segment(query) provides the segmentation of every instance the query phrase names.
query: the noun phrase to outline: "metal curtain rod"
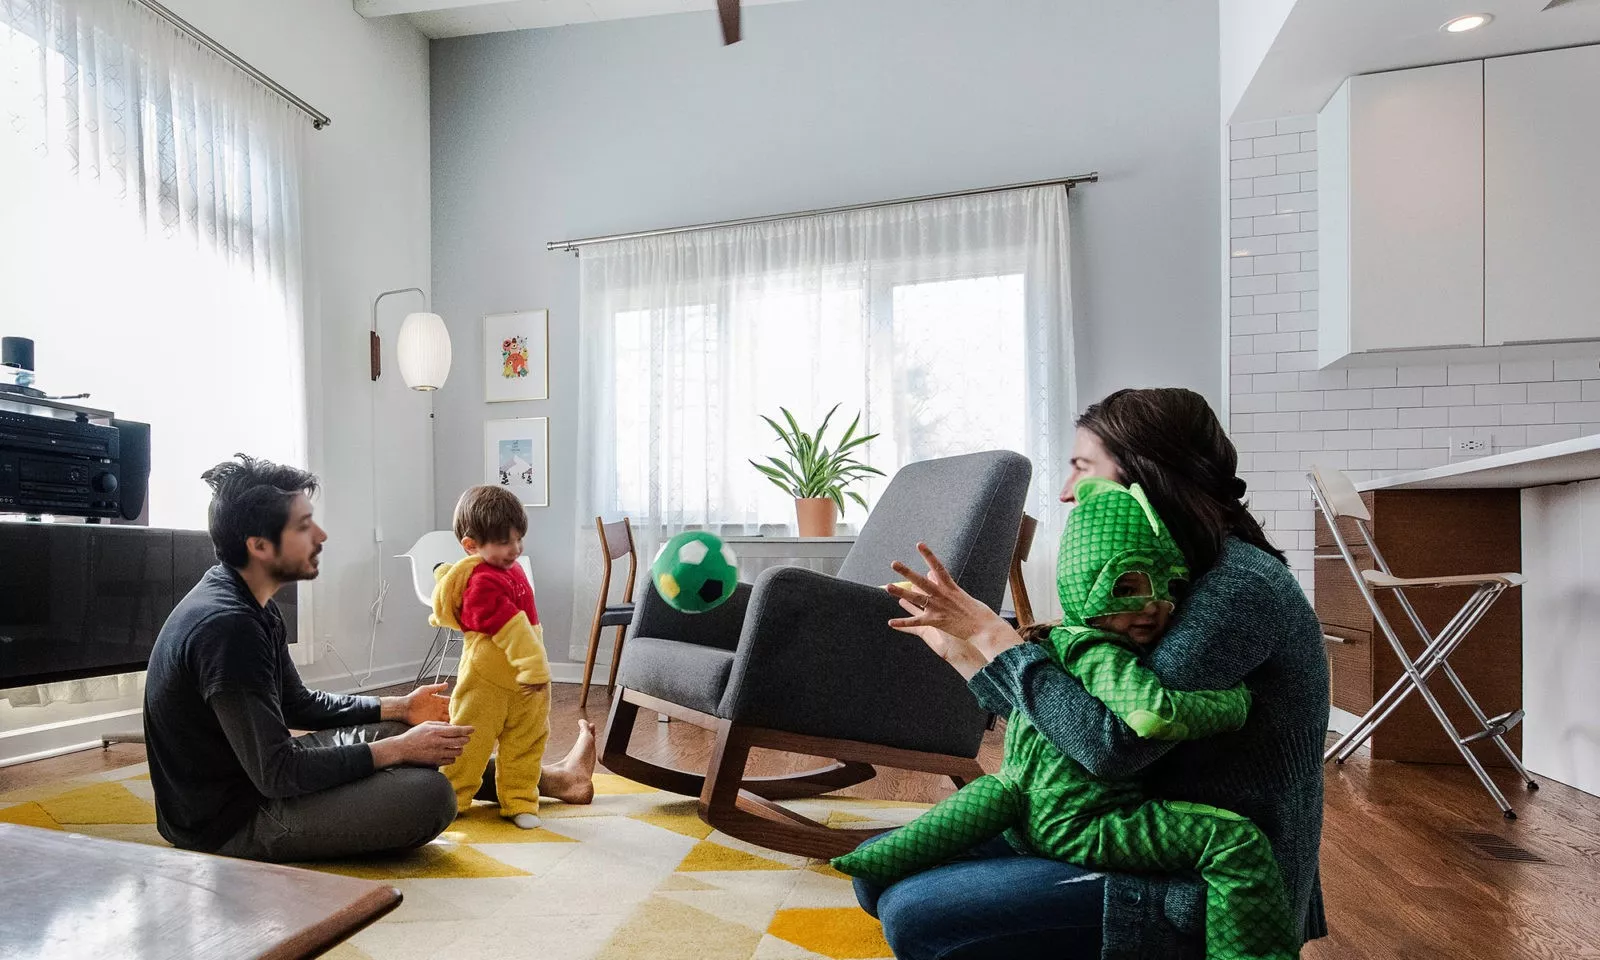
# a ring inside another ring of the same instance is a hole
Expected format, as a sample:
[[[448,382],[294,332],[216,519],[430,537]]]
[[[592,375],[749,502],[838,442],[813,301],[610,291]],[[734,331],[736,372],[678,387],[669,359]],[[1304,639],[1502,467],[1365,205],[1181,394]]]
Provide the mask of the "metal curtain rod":
[[[155,0],[134,0],[231,64],[309,117],[315,129],[320,130],[332,123],[330,118],[256,68],[211,37]]]
[[[1078,184],[1099,182],[1098,171],[1085,174],[991,187],[979,188],[890,200],[863,203],[784,214],[762,216],[662,229],[550,242],[546,244],[547,251],[575,251],[582,247],[606,242],[680,234],[719,228],[760,224],[784,220],[799,219],[881,207],[955,198],[1038,187],[1061,186],[1069,189]]]

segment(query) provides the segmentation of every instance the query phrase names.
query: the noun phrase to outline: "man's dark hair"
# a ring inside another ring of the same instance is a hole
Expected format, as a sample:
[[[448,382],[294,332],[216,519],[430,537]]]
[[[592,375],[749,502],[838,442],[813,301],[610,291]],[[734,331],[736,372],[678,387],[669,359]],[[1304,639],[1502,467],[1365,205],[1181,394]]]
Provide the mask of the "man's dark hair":
[[[471,538],[480,544],[501,543],[510,539],[513,532],[520,536],[527,533],[527,514],[516,495],[502,487],[491,485],[478,485],[465,491],[456,506],[453,518],[453,530],[457,539]]]
[[[220,463],[203,473],[202,477],[213,490],[213,498],[208,510],[208,526],[217,559],[235,568],[246,567],[249,557],[247,542],[250,537],[265,537],[277,547],[288,521],[290,504],[297,494],[314,494],[319,485],[315,475],[302,469],[277,464],[240,453],[235,459]]]

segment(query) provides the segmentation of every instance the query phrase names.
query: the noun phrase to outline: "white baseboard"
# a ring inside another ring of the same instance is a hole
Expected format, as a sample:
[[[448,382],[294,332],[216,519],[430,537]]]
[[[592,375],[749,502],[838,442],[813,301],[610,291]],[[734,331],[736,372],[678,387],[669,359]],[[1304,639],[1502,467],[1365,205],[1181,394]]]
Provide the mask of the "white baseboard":
[[[100,736],[107,733],[143,730],[142,708],[120,710],[0,733],[0,768],[101,746]],[[376,668],[368,680],[359,683],[347,674],[303,678],[308,687],[335,693],[360,693],[413,681],[421,664],[420,660]],[[552,681],[560,683],[581,683],[583,663],[559,662],[550,663]],[[445,677],[453,677],[457,662],[452,658],[446,661]]]
[[[41,759],[101,746],[101,734],[142,730],[142,708],[133,708],[0,733],[0,767]]]

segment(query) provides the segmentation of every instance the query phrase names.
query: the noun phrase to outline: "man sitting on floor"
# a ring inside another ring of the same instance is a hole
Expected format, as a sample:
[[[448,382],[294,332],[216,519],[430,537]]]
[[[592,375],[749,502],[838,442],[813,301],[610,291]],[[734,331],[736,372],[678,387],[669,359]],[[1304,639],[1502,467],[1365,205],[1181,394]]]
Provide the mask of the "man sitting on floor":
[[[453,788],[436,768],[455,759],[467,743],[472,728],[449,725],[444,685],[421,687],[404,697],[340,696],[307,689],[290,659],[283,620],[272,598],[284,583],[315,579],[325,532],[313,521],[310,497],[318,484],[312,473],[241,455],[203,474],[213,491],[208,527],[219,561],[172,611],[158,637],[148,667],[144,711],[148,758],[160,834],[178,847],[254,859],[299,861],[403,850],[424,845],[441,833],[457,814]],[[293,738],[289,728],[317,731]]]

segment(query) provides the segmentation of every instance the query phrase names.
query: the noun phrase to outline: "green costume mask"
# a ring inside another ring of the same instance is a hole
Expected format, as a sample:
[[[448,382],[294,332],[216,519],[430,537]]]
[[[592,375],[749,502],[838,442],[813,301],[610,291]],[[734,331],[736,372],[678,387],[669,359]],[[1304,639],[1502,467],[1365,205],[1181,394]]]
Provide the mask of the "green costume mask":
[[[1088,477],[1074,487],[1076,505],[1069,518],[1058,561],[1058,586],[1066,625],[1082,626],[1098,616],[1142,610],[1151,601],[1174,606],[1177,599],[1173,592],[1187,586],[1188,570],[1184,557],[1138,484],[1127,488],[1106,478]],[[1117,587],[1119,580],[1129,573],[1142,575],[1139,586],[1131,592]]]

